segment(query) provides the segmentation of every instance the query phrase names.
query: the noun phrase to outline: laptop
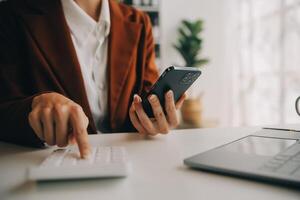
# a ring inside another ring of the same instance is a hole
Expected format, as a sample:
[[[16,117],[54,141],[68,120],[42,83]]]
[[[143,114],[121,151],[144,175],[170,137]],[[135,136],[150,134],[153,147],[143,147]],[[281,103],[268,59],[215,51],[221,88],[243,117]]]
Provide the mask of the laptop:
[[[285,129],[275,129],[265,128],[248,136],[247,136],[205,152],[195,155],[184,160],[184,164],[192,168],[218,173],[246,178],[268,182],[300,187],[300,132],[295,130]]]

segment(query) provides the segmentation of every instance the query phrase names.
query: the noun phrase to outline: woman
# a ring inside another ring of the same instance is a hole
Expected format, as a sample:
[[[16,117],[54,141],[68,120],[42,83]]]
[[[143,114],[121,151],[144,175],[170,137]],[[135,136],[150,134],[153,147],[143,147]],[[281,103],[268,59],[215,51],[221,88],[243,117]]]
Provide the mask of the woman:
[[[151,30],[151,22],[147,15],[130,7],[110,0],[10,0],[0,4],[0,90],[1,94],[0,103],[0,117],[2,130],[0,136],[2,140],[19,144],[35,146],[41,146],[45,143],[62,147],[75,142],[77,143],[82,157],[86,157],[89,153],[88,134],[134,130],[133,126],[140,134],[154,135],[167,132],[178,124],[178,117],[175,112],[181,105],[185,97],[183,96],[175,105],[172,91],[166,92],[166,108],[167,114],[165,115],[158,99],[154,94],[149,97],[156,118],[151,119],[146,115],[142,107],[140,95],[148,91],[158,77],[158,71],[155,65],[154,43]]]

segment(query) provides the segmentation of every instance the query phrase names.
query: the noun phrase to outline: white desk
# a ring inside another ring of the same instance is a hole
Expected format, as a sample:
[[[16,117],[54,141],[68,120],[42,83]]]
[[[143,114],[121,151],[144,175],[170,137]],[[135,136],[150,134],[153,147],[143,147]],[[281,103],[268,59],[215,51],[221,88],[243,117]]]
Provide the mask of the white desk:
[[[38,183],[26,181],[26,168],[39,163],[49,153],[50,149],[42,150],[38,150],[20,147],[4,143],[0,143],[0,199],[40,200],[55,199],[61,200],[72,199],[88,200],[92,199],[143,200],[160,200],[221,199],[226,199],[251,200],[255,199],[272,200],[279,200],[300,199],[300,191],[294,189],[230,177],[192,170],[183,165],[183,159],[194,154],[202,152],[230,141],[249,134],[258,129],[256,128],[228,128],[224,129],[209,129],[183,130],[175,131],[166,136],[159,136],[152,139],[143,139],[136,134],[126,134],[98,135],[90,137],[92,144],[103,145],[118,145],[125,146],[129,153],[129,157],[133,166],[133,173],[126,178],[120,179],[102,179]]]

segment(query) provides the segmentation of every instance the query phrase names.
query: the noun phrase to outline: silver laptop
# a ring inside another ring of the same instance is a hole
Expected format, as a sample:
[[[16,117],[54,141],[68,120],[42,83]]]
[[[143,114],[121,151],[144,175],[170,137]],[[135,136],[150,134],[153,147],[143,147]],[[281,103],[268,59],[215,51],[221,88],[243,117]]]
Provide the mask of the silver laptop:
[[[187,166],[198,169],[213,172],[254,179],[270,182],[296,186],[300,186],[300,132],[288,130],[279,130],[263,129],[253,134],[200,154],[185,159],[184,162]]]

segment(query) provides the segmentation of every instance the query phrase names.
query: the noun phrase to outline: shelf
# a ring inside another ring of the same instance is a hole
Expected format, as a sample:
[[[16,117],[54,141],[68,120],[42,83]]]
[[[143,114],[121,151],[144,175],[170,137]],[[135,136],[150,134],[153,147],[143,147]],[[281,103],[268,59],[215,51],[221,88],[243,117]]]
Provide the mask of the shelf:
[[[159,7],[155,6],[140,6],[134,5],[132,6],[140,10],[147,12],[159,12]]]
[[[160,32],[161,32],[159,23],[160,19],[160,12],[159,1],[161,0],[155,0],[150,1],[142,0],[118,0],[137,9],[146,13],[147,13],[151,20],[151,25],[152,23],[153,30],[152,30],[155,47],[156,59],[160,60],[158,59],[160,59],[161,52],[160,54],[161,48],[160,39]],[[152,2],[153,4],[149,3]]]

